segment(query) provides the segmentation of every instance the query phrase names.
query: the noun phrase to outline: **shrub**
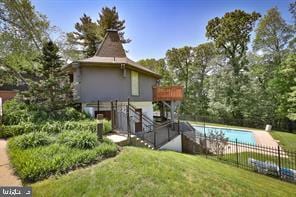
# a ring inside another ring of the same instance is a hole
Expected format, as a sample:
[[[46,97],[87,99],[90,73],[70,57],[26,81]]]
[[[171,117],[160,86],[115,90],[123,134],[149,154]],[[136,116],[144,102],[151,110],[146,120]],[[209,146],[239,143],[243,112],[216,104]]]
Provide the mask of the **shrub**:
[[[97,125],[96,121],[92,120],[83,120],[79,121],[67,121],[63,122],[59,121],[54,121],[46,122],[38,124],[28,123],[23,123],[16,125],[2,126],[2,128],[0,128],[0,138],[7,138],[20,135],[25,133],[36,132],[46,132],[51,134],[54,133],[59,133],[65,130],[76,130],[87,131],[96,132],[96,125]],[[104,120],[104,134],[105,134],[111,131],[111,122],[106,120]]]
[[[30,113],[26,104],[21,102],[17,102],[16,99],[11,99],[13,100],[6,101],[3,105],[3,115],[4,113],[3,119],[3,123],[6,125],[15,125],[20,123],[21,122],[27,122],[31,121]]]
[[[70,147],[74,148],[85,149],[89,149],[94,148],[97,144],[98,143],[96,134],[88,131],[65,131],[60,134],[58,138],[58,142],[61,144],[64,144]]]
[[[53,139],[48,133],[42,132],[31,132],[33,133],[24,134],[15,138],[15,142],[18,147],[23,149],[35,147],[49,145],[53,140]]]
[[[0,132],[0,138],[7,138],[24,134],[24,133],[37,132],[41,131],[42,126],[37,124],[29,123],[24,123],[17,125],[3,126],[1,127]]]
[[[71,107],[67,107],[63,109],[48,112],[44,109],[41,108],[36,105],[29,104],[25,104],[24,102],[16,100],[17,99],[11,99],[13,100],[6,101],[3,106],[3,110],[4,114],[3,119],[3,123],[6,125],[15,125],[20,124],[24,122],[26,123],[28,122],[41,123],[49,121],[72,121],[83,120],[89,117],[84,113],[82,113]]]
[[[104,158],[115,156],[117,152],[117,147],[114,143],[104,142],[92,149],[81,149],[71,148],[65,145],[57,144],[52,144],[48,146],[45,146],[27,149],[22,149],[16,146],[16,138],[11,138],[8,143],[8,152],[13,166],[19,176],[23,181],[28,182],[34,182],[48,177],[52,175],[64,173],[74,169],[78,167],[87,165],[101,160]]]
[[[64,124],[63,122],[55,121],[53,122],[46,122],[43,124],[42,125],[40,131],[50,133],[60,133],[64,128]]]
[[[84,120],[82,121],[68,121],[63,124],[63,130],[79,130],[95,132],[96,130],[96,123],[97,125],[96,121],[92,120]]]
[[[104,132],[105,134],[111,132],[112,130],[111,121],[109,121],[105,119],[103,120],[104,128]]]

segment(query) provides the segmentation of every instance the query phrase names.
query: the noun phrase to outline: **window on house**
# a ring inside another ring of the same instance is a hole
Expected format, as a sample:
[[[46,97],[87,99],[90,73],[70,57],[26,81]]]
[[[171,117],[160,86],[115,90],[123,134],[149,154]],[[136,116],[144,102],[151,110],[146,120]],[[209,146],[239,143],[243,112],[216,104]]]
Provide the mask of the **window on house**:
[[[132,71],[131,72],[131,86],[132,96],[139,96],[139,76],[138,72]]]

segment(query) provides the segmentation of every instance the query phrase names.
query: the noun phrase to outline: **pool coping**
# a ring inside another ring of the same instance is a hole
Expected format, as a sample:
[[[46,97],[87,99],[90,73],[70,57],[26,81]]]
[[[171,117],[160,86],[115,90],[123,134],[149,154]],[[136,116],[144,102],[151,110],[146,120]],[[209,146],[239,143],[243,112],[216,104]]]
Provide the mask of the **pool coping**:
[[[215,128],[226,128],[233,129],[241,131],[247,131],[252,132],[256,142],[256,145],[263,145],[271,147],[278,147],[279,145],[277,140],[273,139],[269,132],[263,130],[257,129],[250,129],[252,128],[243,129],[235,127],[229,126],[215,126],[204,124],[206,125],[200,124],[192,124],[192,126],[203,126]]]

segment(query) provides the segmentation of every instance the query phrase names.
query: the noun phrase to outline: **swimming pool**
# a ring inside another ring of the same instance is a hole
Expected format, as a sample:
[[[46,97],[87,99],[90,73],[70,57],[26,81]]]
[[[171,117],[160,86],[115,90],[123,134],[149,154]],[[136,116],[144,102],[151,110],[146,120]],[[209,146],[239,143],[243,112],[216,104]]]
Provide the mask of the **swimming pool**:
[[[222,131],[228,139],[228,140],[233,141],[237,140],[239,142],[245,143],[256,144],[256,141],[254,137],[252,132],[248,131],[231,129],[227,128],[206,127],[205,128],[201,126],[194,126],[195,130],[203,134],[205,131],[206,135],[210,133],[212,131],[219,130],[217,131]]]

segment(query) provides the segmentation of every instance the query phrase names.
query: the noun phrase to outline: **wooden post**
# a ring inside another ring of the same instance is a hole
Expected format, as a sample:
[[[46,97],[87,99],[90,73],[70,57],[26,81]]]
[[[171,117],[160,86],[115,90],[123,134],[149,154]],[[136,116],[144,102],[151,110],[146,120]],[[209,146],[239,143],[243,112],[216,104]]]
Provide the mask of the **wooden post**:
[[[97,137],[99,141],[100,139],[100,142],[103,138],[103,128],[104,130],[103,125],[103,114],[97,114]]]
[[[116,100],[115,103],[115,112],[114,119],[115,121],[114,120],[115,124],[115,128],[119,127],[118,126],[118,100]]]
[[[175,105],[174,101],[171,101],[170,109],[171,117],[171,122],[174,123],[174,103]]]
[[[112,131],[114,131],[114,110],[113,101],[111,101],[111,119]]]

